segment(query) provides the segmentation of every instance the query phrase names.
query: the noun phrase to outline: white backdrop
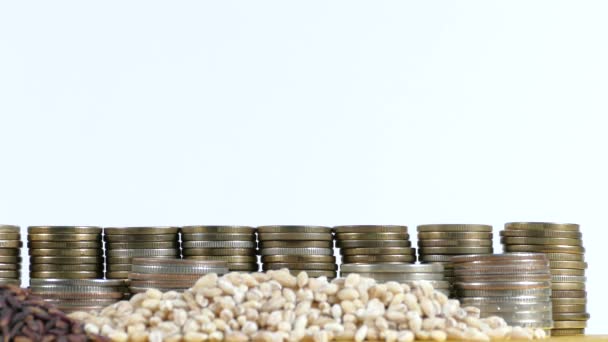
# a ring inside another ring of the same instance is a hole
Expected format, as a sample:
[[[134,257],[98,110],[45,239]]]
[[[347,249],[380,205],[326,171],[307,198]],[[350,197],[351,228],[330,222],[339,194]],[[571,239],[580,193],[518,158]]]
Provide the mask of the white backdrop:
[[[590,333],[605,333],[606,275],[603,256],[607,241],[608,165],[606,161],[608,98],[608,3],[599,1],[421,2],[308,1],[304,2],[231,1],[207,2],[106,1],[102,3],[57,1],[1,3],[0,11],[0,222],[10,224],[180,225],[185,224],[318,224],[393,223],[414,226],[424,223],[463,222],[494,224],[496,236],[506,220],[543,220],[581,223],[589,265]]]

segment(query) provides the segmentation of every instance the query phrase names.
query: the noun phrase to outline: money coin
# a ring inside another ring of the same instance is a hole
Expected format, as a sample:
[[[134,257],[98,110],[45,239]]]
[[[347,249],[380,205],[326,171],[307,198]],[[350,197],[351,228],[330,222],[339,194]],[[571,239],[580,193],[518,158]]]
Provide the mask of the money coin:
[[[549,299],[545,300],[534,297],[522,297],[523,300],[512,300],[510,296],[506,298],[500,297],[487,298],[485,297],[479,297],[475,298],[462,298],[460,303],[464,306],[476,306],[483,310],[493,311],[500,310],[507,312],[522,311],[550,311],[552,307],[552,303]]]
[[[186,260],[195,260],[218,261],[224,261],[228,263],[234,263],[253,262],[257,262],[257,257],[248,255],[247,256],[239,255],[234,256],[188,256]]]
[[[554,306],[569,305],[586,305],[588,299],[584,298],[552,298],[553,304]]]
[[[65,242],[43,241],[31,241],[27,243],[28,249],[47,249],[68,248],[72,248],[77,249],[84,248],[101,249],[102,247],[101,241],[77,241]]]
[[[340,251],[342,255],[403,255],[415,255],[415,248],[407,247],[389,247],[385,248],[342,248]]]
[[[222,266],[210,266],[170,265],[142,265],[132,264],[131,272],[135,274],[133,277],[138,274],[154,274],[152,273],[162,274],[170,278],[175,279],[173,275],[199,277],[202,275],[209,273],[218,273],[223,274],[229,272],[225,264]]]
[[[107,264],[131,264],[133,259],[137,257],[106,257],[106,260]],[[154,258],[156,262],[160,260],[174,260],[179,258],[179,256],[171,255],[168,255],[164,256],[149,256],[147,257]]]
[[[550,271],[552,275],[561,275],[580,276],[584,276],[585,274],[585,270],[583,269],[551,269]]]
[[[418,232],[418,239],[492,239],[493,234],[490,232],[454,232],[444,231],[446,232],[440,231],[442,232]]]
[[[22,242],[17,240],[0,240],[0,248],[21,248],[22,246]]]
[[[441,275],[444,270],[442,265],[438,264],[341,264],[341,271],[344,272],[361,273],[359,272],[370,273],[376,272],[385,273],[389,272],[398,273],[440,273]]]
[[[485,262],[508,262],[512,263],[514,262],[520,264],[524,259],[527,264],[530,261],[536,261],[546,263],[546,256],[541,253],[522,253],[509,253],[486,255],[472,255],[454,256],[451,260],[456,263],[468,262],[466,263],[474,262],[478,264]]]
[[[176,273],[172,274],[156,273],[140,273],[130,272],[128,277],[132,280],[136,279],[139,280],[157,280],[186,281],[191,281],[193,282],[197,280],[201,277],[201,274],[180,274]],[[209,271],[208,273],[222,273],[219,271]],[[227,273],[227,269],[224,269],[223,273]]]
[[[338,248],[374,248],[397,247],[411,247],[411,242],[406,240],[336,240],[336,244]]]
[[[506,230],[500,231],[500,236],[505,237],[525,237],[548,238],[567,238],[578,239],[582,238],[582,233],[573,231],[561,231],[539,230],[515,230]]]
[[[582,246],[582,242],[580,239],[560,238],[554,238],[522,237],[503,237],[499,240],[502,244],[523,245],[561,245],[578,246]]]
[[[78,279],[95,278],[99,278],[103,277],[103,272],[99,271],[30,271],[30,278],[53,278]]]
[[[489,254],[493,253],[493,247],[426,247],[422,248],[422,247],[418,249],[420,254]]]
[[[584,261],[584,254],[561,253],[560,253],[544,253],[550,261]]]
[[[577,224],[563,223],[536,222],[510,222],[505,224],[505,229],[510,230],[510,229],[521,230],[532,230],[549,231],[553,230],[562,231],[572,231],[579,232],[581,227]]]
[[[224,248],[233,249],[231,248],[242,249],[246,248],[249,249],[256,249],[256,241],[186,241],[182,243],[182,248],[213,248],[217,249],[220,248]]]
[[[288,263],[334,263],[337,261],[333,255],[266,255],[261,257],[262,262],[265,263],[283,262]]]
[[[471,290],[507,290],[530,289],[540,289],[547,288],[551,285],[550,281],[524,281],[502,282],[480,281],[474,282],[458,282],[454,283],[454,286],[460,289]]]
[[[405,233],[373,233],[336,233],[336,239],[341,240],[409,240],[409,234]]]
[[[276,270],[285,268],[290,269],[315,270],[321,270],[336,271],[338,268],[336,264],[332,263],[267,263],[262,265],[264,270]]]
[[[103,272],[103,265],[99,263],[100,264],[30,264],[30,271],[57,271],[61,272],[72,271],[92,271]]]
[[[552,283],[551,286],[552,290],[561,290],[570,291],[581,290],[585,290],[585,283],[567,282],[563,282],[565,283]]]
[[[572,261],[550,261],[549,264],[551,268],[568,269],[579,269],[583,270],[587,268],[588,266],[586,262]]]
[[[182,241],[186,242],[203,241],[207,242],[220,241],[246,241],[255,242],[256,240],[255,234],[250,233],[248,234],[238,234],[216,233],[182,233],[181,235]]]
[[[154,241],[158,242],[165,241],[177,241],[179,235],[175,234],[167,234],[145,235],[141,235],[135,234],[131,235],[125,234],[114,234],[110,235],[104,235],[104,240],[111,243],[114,242],[150,242]]]
[[[107,264],[106,267],[107,268],[107,272],[116,272],[120,271],[123,272],[127,272],[131,271],[132,264]]]
[[[31,291],[35,294],[45,299],[58,299],[67,300],[88,299],[92,298],[103,299],[114,299],[119,300],[124,297],[124,292],[89,292],[77,293],[73,292],[35,291]]]
[[[101,235],[99,234],[44,234],[27,234],[28,241],[52,241],[56,242],[61,241],[101,241]]]
[[[106,249],[163,249],[172,248],[174,249],[179,247],[179,243],[176,241],[165,241],[163,242],[121,242],[123,243],[115,242],[110,242],[106,243]]]
[[[180,255],[177,249],[171,248],[166,249],[116,249],[107,251],[107,256],[112,257],[141,257],[164,256],[174,256],[176,257]]]
[[[15,234],[19,234],[20,232],[20,227],[15,225],[7,225],[1,224],[0,227],[0,234],[6,234],[4,233]]]
[[[252,234],[256,231],[254,227],[244,226],[199,226],[193,225],[195,226],[187,226],[181,227],[181,233],[202,233],[233,234]]]
[[[20,276],[20,271],[18,270],[0,270],[0,278],[16,278]]]
[[[482,264],[484,265],[463,267],[459,266],[454,272],[455,275],[463,276],[490,275],[494,276],[499,275],[503,275],[510,276],[510,275],[523,273],[528,274],[545,274],[549,275],[549,269],[547,264],[529,265],[501,265],[493,266],[490,264]]]
[[[426,239],[424,240],[418,240],[418,247],[492,247],[492,241],[487,239]]]
[[[30,256],[48,256],[69,257],[92,256],[102,255],[103,254],[102,250],[98,249],[62,249],[56,248],[58,249],[30,249],[29,252]]]
[[[333,255],[333,250],[325,248],[265,248],[260,251],[260,254],[264,256],[269,255]]]
[[[178,234],[179,228],[175,227],[163,226],[158,227],[108,227],[104,228],[104,234],[107,235],[144,235],[167,234]]]
[[[492,226],[488,225],[478,224],[427,224],[423,225],[419,225],[417,228],[418,232],[492,232]]]
[[[255,249],[249,248],[189,248],[182,251],[184,256],[209,255],[223,256],[238,255],[255,255]]]
[[[586,291],[582,290],[552,290],[551,295],[554,300],[557,298],[585,298],[588,296],[587,295]]]
[[[20,249],[12,248],[0,248],[0,256],[16,256],[20,255]]]
[[[577,305],[553,305],[552,310],[555,313],[570,313],[585,312],[586,310],[586,305],[584,304],[579,304]]]
[[[20,284],[20,280],[15,278],[0,278],[0,285],[12,285],[19,286]]]
[[[556,320],[554,323],[553,328],[558,329],[582,329],[586,328],[587,324],[586,321],[582,320],[568,321],[563,321]]]
[[[337,226],[332,229],[337,233],[408,233],[408,229],[407,226],[393,225],[344,225],[340,226]]]
[[[288,248],[301,248],[305,247],[326,248],[333,248],[333,241],[310,241],[312,240],[304,241],[296,241],[291,240],[287,241],[268,241],[260,242],[260,248],[275,248],[279,247]]]
[[[585,334],[585,330],[584,328],[582,329],[552,329],[551,332],[551,336],[566,336],[583,335]]]
[[[255,272],[257,272],[259,268],[257,263],[227,263],[227,267],[231,272],[234,271]]]
[[[350,255],[341,257],[344,263],[411,263],[415,262],[416,258],[411,255]]]
[[[29,234],[101,234],[103,228],[92,226],[29,226],[27,230]]]
[[[130,271],[107,271],[106,274],[106,278],[111,279],[125,279],[129,278],[129,275]]]
[[[90,256],[72,257],[50,256],[30,256],[30,264],[94,264],[103,263],[103,257],[99,256]]]
[[[419,260],[423,263],[432,263],[437,262],[450,263],[453,256],[451,255],[436,255],[420,254],[419,256]]]
[[[587,278],[584,276],[564,275],[552,275],[551,279],[553,283],[554,282],[586,282]]]
[[[8,264],[0,263],[0,270],[19,270],[21,265],[16,263],[12,263]]]
[[[290,232],[297,233],[331,233],[332,231],[331,227],[319,226],[306,226],[288,225],[284,226],[272,225],[270,226],[263,226],[257,227],[258,234],[269,233],[292,233]]]
[[[520,289],[501,290],[489,289],[457,289],[458,294],[464,297],[510,297],[531,296],[535,296],[541,298],[550,298],[552,292],[550,288],[538,287],[540,288]]]
[[[585,253],[585,248],[580,246],[560,245],[525,245],[504,245],[503,249],[507,252],[533,252],[556,253]]]
[[[291,233],[260,233],[258,234],[260,241],[275,241],[296,240],[300,241],[303,240],[332,241],[334,236],[330,233],[297,233],[293,232]]]
[[[529,281],[533,281],[537,282],[542,281],[546,282],[551,281],[551,276],[549,273],[545,274],[532,274],[524,272],[520,272],[519,274],[507,274],[503,275],[497,274],[488,274],[466,275],[455,273],[460,282],[512,282]]]
[[[17,232],[13,233],[8,233],[10,232],[4,233],[0,232],[0,240],[20,240],[20,233]]]

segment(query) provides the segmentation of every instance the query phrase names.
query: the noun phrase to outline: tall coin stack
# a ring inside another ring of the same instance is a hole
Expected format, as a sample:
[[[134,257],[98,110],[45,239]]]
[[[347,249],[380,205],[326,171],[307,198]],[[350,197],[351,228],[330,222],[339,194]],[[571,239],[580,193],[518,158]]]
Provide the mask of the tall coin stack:
[[[441,263],[444,267],[446,279],[453,284],[454,278],[454,270],[450,261],[452,256],[476,254],[493,254],[492,239],[492,226],[488,225],[474,224],[429,224],[418,226],[418,258],[421,263]]]
[[[138,257],[158,258],[171,259],[180,258],[180,251],[178,237],[178,232],[179,228],[175,227],[111,227],[109,228],[104,228],[104,235],[106,254],[106,278],[113,279],[127,279],[131,268],[131,258]]]
[[[90,279],[103,278],[103,252],[101,240],[102,227],[88,226],[29,226],[28,231],[28,245],[30,260],[30,278],[77,279]]]
[[[59,309],[67,313],[78,311],[98,311],[111,304],[124,299],[124,294],[128,292],[127,283],[125,280],[87,279],[31,279],[30,284],[30,289],[32,293],[41,297],[45,302],[53,304]]]
[[[450,286],[449,282],[445,281],[444,276],[444,270],[442,265],[438,264],[413,264],[380,263],[376,264],[341,264],[341,277],[346,277],[350,274],[357,274],[372,278],[379,282],[383,282],[394,281],[400,283],[410,283],[416,281],[427,281],[438,291],[448,295]]]
[[[505,224],[505,230],[500,232],[504,252],[540,252],[545,253],[550,263],[552,278],[552,295],[554,328],[550,333],[555,336],[584,334],[587,322],[590,316],[586,311],[587,296],[585,270],[587,266],[584,257],[584,249],[579,225],[575,224],[546,223],[541,222],[515,222]]]
[[[0,285],[20,285],[21,263],[20,249],[22,245],[20,231],[20,227],[11,225],[0,225]]]
[[[490,316],[500,316],[510,325],[538,328],[549,330],[552,326],[551,279],[548,261],[545,255],[541,253],[507,253],[503,254],[457,256],[452,258],[455,277],[454,289],[462,304],[479,307],[482,318]]]
[[[411,243],[409,239],[408,229],[406,226],[390,225],[345,225],[333,227],[336,234],[336,244],[340,251],[342,264],[351,263],[363,263],[367,264],[384,263],[412,263],[416,262],[415,249],[411,247]]]
[[[188,260],[178,259],[136,258],[135,258],[132,261],[132,271],[129,275],[130,282],[129,283],[130,293],[137,293],[144,292],[151,288],[163,291],[183,291],[193,286],[199,278],[208,273],[214,273],[222,275],[228,272],[225,262],[221,261]]]
[[[314,277],[324,276],[331,278],[337,278],[337,267],[333,253],[333,236],[331,228],[320,226],[263,226],[258,228],[258,235],[260,243],[260,251],[262,258],[262,267],[264,271],[286,268],[290,270],[292,274],[297,274],[302,271],[306,271],[309,276]]]
[[[186,226],[181,228],[182,252],[185,259],[216,261],[225,261],[229,271],[254,272],[258,271],[255,228],[246,226]]]

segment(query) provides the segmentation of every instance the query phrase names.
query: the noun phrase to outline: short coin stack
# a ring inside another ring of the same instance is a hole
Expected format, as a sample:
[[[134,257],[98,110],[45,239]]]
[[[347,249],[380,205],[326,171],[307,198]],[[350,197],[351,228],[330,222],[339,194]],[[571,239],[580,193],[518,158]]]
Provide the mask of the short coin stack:
[[[255,228],[246,226],[186,226],[181,228],[182,252],[185,259],[216,261],[225,261],[229,270],[233,271],[254,272],[258,271]]]
[[[585,270],[587,266],[584,257],[585,250],[582,243],[582,235],[578,224],[569,224],[534,222],[514,222],[505,224],[505,230],[500,232],[504,250],[508,252],[540,252],[545,253],[550,263],[552,278],[552,295],[554,328],[550,333],[555,336],[584,334],[587,321],[590,316],[586,311],[587,296]]]
[[[225,262],[221,261],[188,260],[180,259],[135,258],[134,258],[132,261],[132,271],[129,275],[129,284],[130,292],[134,294],[146,291],[153,288],[164,292],[172,290],[179,291],[183,291],[193,286],[196,281],[205,274],[212,273],[222,275],[228,272]]]
[[[428,224],[418,226],[418,258],[421,263],[441,263],[444,267],[446,279],[450,282],[454,281],[453,267],[450,261],[452,256],[460,255],[481,254],[493,254],[492,239],[492,226],[488,225],[474,224]]]
[[[31,279],[30,284],[30,289],[32,293],[40,297],[46,302],[53,304],[59,309],[67,313],[75,311],[99,311],[105,307],[123,299],[125,293],[129,291],[125,280],[85,279]]]
[[[104,228],[104,235],[106,254],[106,278],[113,279],[127,279],[131,268],[131,261],[133,257],[171,258],[169,259],[180,258],[180,253],[178,237],[178,232],[179,228],[175,227],[111,227],[109,228]]]
[[[20,285],[20,276],[21,262],[20,249],[22,245],[20,238],[20,227],[11,225],[0,225],[0,285]]]
[[[379,282],[383,282],[394,281],[400,283],[410,283],[416,281],[427,281],[433,285],[434,289],[448,295],[450,284],[444,279],[443,266],[439,264],[416,264],[379,263],[375,264],[341,264],[341,277],[346,277],[350,274],[354,273],[363,276],[372,278]]]
[[[504,253],[506,254],[457,256],[452,258],[455,276],[454,290],[463,305],[479,307],[482,318],[495,315],[500,316],[510,325],[547,329],[552,328],[551,289],[551,278],[548,261],[544,254],[538,253]]]
[[[102,227],[88,226],[29,226],[28,231],[28,245],[30,260],[30,278],[75,279],[90,279],[103,278],[103,252],[101,240]]]
[[[260,253],[262,257],[262,267],[264,271],[286,268],[293,274],[297,274],[302,271],[306,271],[310,277],[324,276],[331,278],[337,278],[337,267],[333,253],[333,236],[331,228],[320,226],[263,226],[258,228],[258,235],[260,243]]]
[[[408,229],[406,226],[390,225],[346,225],[333,227],[336,234],[336,244],[340,251],[342,264],[351,263],[363,263],[367,264],[384,263],[414,263],[416,260],[415,249],[411,247],[411,243],[409,239]]]

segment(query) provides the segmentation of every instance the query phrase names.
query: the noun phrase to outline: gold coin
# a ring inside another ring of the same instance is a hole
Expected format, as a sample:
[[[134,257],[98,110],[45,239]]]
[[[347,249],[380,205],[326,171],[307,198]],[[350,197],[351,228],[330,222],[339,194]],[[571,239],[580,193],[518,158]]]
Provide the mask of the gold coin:
[[[308,240],[310,241],[268,241],[260,242],[260,248],[303,248],[307,247],[318,248],[333,248],[333,241],[314,241]]]
[[[22,242],[18,240],[0,240],[0,248],[21,248],[22,246]]]
[[[407,240],[337,240],[336,244],[338,248],[376,248],[399,247],[411,247],[411,242]]]
[[[194,256],[231,256],[242,255],[246,256],[251,255],[255,255],[255,249],[249,248],[189,248],[182,251],[182,252],[185,257]]]
[[[290,269],[315,270],[321,270],[336,271],[338,266],[334,263],[266,263],[261,266],[263,266],[263,270],[276,270],[285,268]]]
[[[168,256],[179,257],[179,250],[175,248],[168,248],[164,249],[112,249],[105,252],[108,257],[147,257],[164,256]]]
[[[263,226],[257,227],[258,234],[267,233],[331,233],[332,231],[331,227],[319,226],[310,226],[288,225],[283,226],[275,225],[271,225],[269,226]]]
[[[343,225],[333,227],[333,230],[337,233],[408,233],[408,226],[392,225]]]
[[[244,255],[224,256],[207,256],[209,255],[202,256],[186,256],[186,259],[192,260],[196,260],[219,261],[224,261],[228,263],[232,263],[234,262],[238,263],[249,262],[257,262],[257,256]]]
[[[70,248],[76,248],[74,249],[84,248],[101,249],[102,247],[101,241],[76,241],[64,242],[42,241],[31,241],[27,243],[28,249],[37,249]]]
[[[407,247],[388,247],[384,248],[342,248],[340,251],[342,255],[378,255],[376,254],[385,255],[415,255],[415,248]]]
[[[132,264],[107,264],[106,266],[107,272],[115,272],[119,271],[124,272],[130,272],[132,267]]]
[[[580,239],[560,238],[552,238],[524,237],[501,237],[500,241],[502,244],[513,245],[561,245],[578,246],[582,246],[582,242]]]
[[[573,231],[577,232],[580,231],[580,227],[578,224],[564,223],[535,222],[534,222],[510,222],[505,224],[505,229],[526,230],[537,230],[544,231],[548,230],[567,231]]]
[[[14,248],[0,248],[0,256],[16,256],[20,255],[20,249]]]
[[[551,294],[553,301],[557,298],[585,298],[588,296],[587,295],[586,291],[582,290],[552,290]]]
[[[0,263],[0,270],[19,270],[21,266],[19,263],[10,263],[6,264],[4,263]]]
[[[585,334],[585,330],[584,328],[582,329],[552,329],[550,334],[552,335],[550,336],[568,336],[583,335]]]
[[[553,329],[581,329],[586,328],[587,324],[586,321],[582,321],[578,320],[580,321],[554,321]]]
[[[57,272],[78,271],[98,271],[103,272],[103,265],[99,264],[38,264],[31,264],[30,267],[30,271],[36,271],[34,272],[43,271],[53,271]]]
[[[490,239],[491,241],[493,234],[490,232],[418,232],[418,239],[422,240],[423,239]]]
[[[30,271],[30,278],[50,278],[57,279],[55,278],[68,279],[88,279],[103,278],[103,272],[99,271]]]
[[[411,263],[415,262],[416,258],[411,255],[352,255],[348,256],[342,256],[342,263]]]
[[[105,261],[109,264],[131,264],[134,258],[138,258],[136,257],[113,257],[107,256]],[[174,260],[178,258],[177,256],[173,255],[168,255],[166,256],[153,256],[150,258],[154,258],[156,263],[161,261],[159,260]]]
[[[580,246],[558,245],[531,245],[529,244],[525,245],[521,244],[519,245],[504,245],[503,248],[506,252],[530,252],[553,253],[571,253],[580,254],[585,252],[585,248]]]
[[[553,313],[570,313],[585,312],[586,310],[586,305],[584,304],[579,304],[577,305],[553,305],[552,308]]]
[[[585,269],[589,266],[586,262],[574,261],[549,261],[549,264],[551,268],[562,269]]]
[[[266,256],[262,256],[261,259],[263,263],[279,262],[294,263],[335,263],[335,257],[328,255],[268,255]]]
[[[130,271],[107,271],[106,274],[106,278],[111,279],[128,279]]]
[[[29,226],[27,230],[29,234],[101,234],[103,228],[92,226]]]
[[[181,227],[181,233],[212,233],[223,234],[227,233],[230,234],[234,233],[239,234],[255,234],[255,228],[247,226],[205,226],[196,225],[192,226],[187,226]]]
[[[336,233],[336,239],[341,240],[409,240],[409,233],[377,233]]]
[[[258,235],[260,241],[274,241],[297,240],[310,240],[325,241],[329,241],[333,240],[333,236],[330,232],[324,233],[295,233],[297,232],[289,233],[263,233],[259,232]]]
[[[230,271],[236,271],[253,272],[257,272],[259,268],[257,263],[227,263],[227,266]]]
[[[427,239],[425,240],[418,240],[418,247],[492,247],[492,240],[484,239]]]
[[[104,228],[104,235],[144,235],[167,234],[176,234],[180,231],[178,227],[161,226],[159,227],[108,227]]]
[[[178,241],[178,234],[169,233],[171,234],[143,235],[139,235],[135,234],[131,235],[125,234],[120,234],[104,235],[104,240],[107,242],[150,242],[154,241],[158,242],[165,241]]]
[[[582,239],[582,233],[574,231],[562,231],[540,230],[519,230],[512,229],[500,231],[500,236],[505,237],[525,237],[548,238],[565,238]]]
[[[0,270],[0,278],[18,278],[20,275],[20,271],[18,270]]]
[[[101,234],[44,234],[27,234],[28,241],[56,241],[54,242],[61,241],[101,241]]]
[[[2,225],[4,224],[0,225],[0,234],[6,234],[4,233],[13,234],[19,234],[20,232],[20,227],[15,225]]]
[[[503,282],[479,281],[477,282],[456,282],[453,284],[455,288],[462,290],[499,290],[497,291],[505,290],[509,290],[540,289],[547,288],[551,285],[550,281],[525,281]]]
[[[20,240],[20,234],[18,233],[0,233],[0,240]]]
[[[418,232],[487,232],[492,232],[492,225],[474,224],[426,224],[424,225],[419,225],[417,228]]]
[[[553,290],[575,291],[578,290],[585,290],[585,283],[579,282],[569,282],[559,283],[555,282],[551,284],[552,291]]]
[[[561,275],[580,276],[584,276],[585,274],[585,270],[583,269],[561,269],[551,268],[550,271],[552,275]]]
[[[255,234],[250,233],[246,234],[242,234],[234,233],[236,234],[218,233],[182,233],[181,235],[182,241],[186,242],[193,241],[250,241],[255,242],[256,240]]]
[[[422,254],[440,254],[438,255],[445,254],[489,254],[493,253],[493,247],[425,247],[423,248],[419,248],[419,253]]]
[[[106,249],[156,249],[175,248],[179,248],[179,242],[175,241],[165,241],[157,242],[151,241],[153,242],[110,242],[106,243]]]
[[[29,252],[30,256],[57,256],[70,257],[91,256],[95,256],[97,255],[102,256],[104,252],[100,249],[30,249]]]
[[[561,253],[544,253],[550,261],[584,261],[584,256],[583,254]]]
[[[572,305],[586,305],[588,299],[584,298],[552,298],[552,300],[553,306]]]
[[[520,264],[525,261],[527,265],[538,263],[544,265],[548,263],[545,255],[541,253],[504,253],[502,254],[480,255],[471,255],[453,256],[452,261],[456,263],[475,263],[470,266],[479,265],[484,263],[503,264],[514,264],[512,263]]]
[[[103,258],[100,256],[90,256],[72,257],[50,256],[30,256],[30,264],[38,263],[36,264],[92,264],[103,263]]]

